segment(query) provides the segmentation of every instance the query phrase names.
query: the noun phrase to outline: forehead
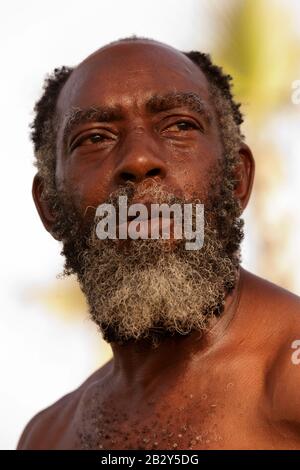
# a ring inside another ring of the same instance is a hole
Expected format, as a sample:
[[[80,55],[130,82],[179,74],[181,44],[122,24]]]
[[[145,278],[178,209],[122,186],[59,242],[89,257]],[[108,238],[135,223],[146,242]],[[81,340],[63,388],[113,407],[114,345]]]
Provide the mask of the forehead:
[[[64,115],[73,107],[87,107],[95,105],[114,106],[120,106],[126,110],[126,108],[142,106],[151,96],[175,92],[197,92],[205,101],[209,102],[209,87],[205,76],[198,66],[180,52],[168,46],[153,42],[138,41],[119,43],[104,47],[87,58],[76,68],[62,90],[57,105],[57,109],[60,115]]]

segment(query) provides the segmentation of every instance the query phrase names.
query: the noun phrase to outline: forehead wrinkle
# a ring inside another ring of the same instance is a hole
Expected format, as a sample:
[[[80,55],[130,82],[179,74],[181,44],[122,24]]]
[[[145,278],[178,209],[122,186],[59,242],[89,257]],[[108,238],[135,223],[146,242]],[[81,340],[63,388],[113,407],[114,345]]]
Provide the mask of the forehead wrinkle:
[[[146,108],[149,113],[152,114],[170,110],[178,107],[183,106],[201,115],[205,116],[209,124],[211,122],[212,118],[211,114],[205,102],[197,93],[193,92],[173,92],[162,95],[155,95],[148,100],[146,104]]]

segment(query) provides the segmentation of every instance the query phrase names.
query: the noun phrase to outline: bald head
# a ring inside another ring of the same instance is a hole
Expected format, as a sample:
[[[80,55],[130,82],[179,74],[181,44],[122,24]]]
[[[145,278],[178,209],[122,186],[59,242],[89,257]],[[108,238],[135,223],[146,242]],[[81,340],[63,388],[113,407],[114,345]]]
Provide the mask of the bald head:
[[[109,76],[109,81],[125,82],[128,78],[125,74],[122,64],[126,67],[129,56],[138,58],[142,62],[134,69],[138,72],[146,60],[145,54],[147,50],[148,68],[150,75],[157,75],[156,64],[163,62],[168,69],[169,85],[172,86],[173,73],[177,74],[181,73],[195,77],[198,73],[204,83],[203,73],[210,87],[214,86],[227,104],[226,109],[232,116],[235,124],[238,128],[242,122],[242,116],[239,110],[239,105],[233,99],[230,84],[231,76],[223,74],[222,69],[212,63],[209,55],[196,51],[184,53],[160,42],[144,38],[131,37],[119,40],[102,47],[83,60],[77,67],[71,67],[63,66],[54,70],[53,74],[46,79],[44,85],[44,92],[35,107],[35,118],[32,124],[32,138],[35,148],[37,159],[39,164],[38,150],[43,148],[49,147],[51,138],[54,134],[53,121],[56,115],[59,96],[61,108],[67,102],[72,103],[73,96],[83,83],[85,73],[93,73],[93,64],[97,66],[100,62],[108,64],[109,63],[117,65],[117,60],[120,67],[116,69],[116,76]],[[134,75],[133,67],[129,75]],[[196,73],[195,67],[198,69]]]
[[[57,108],[60,114],[66,114],[71,107],[91,106],[95,104],[95,99],[100,87],[103,98],[103,104],[119,104],[127,102],[134,97],[136,104],[146,96],[150,97],[159,94],[164,94],[172,92],[189,91],[202,94],[209,101],[209,85],[207,79],[201,69],[183,53],[167,45],[154,41],[142,39],[121,41],[102,47],[87,58],[76,67],[60,93]]]

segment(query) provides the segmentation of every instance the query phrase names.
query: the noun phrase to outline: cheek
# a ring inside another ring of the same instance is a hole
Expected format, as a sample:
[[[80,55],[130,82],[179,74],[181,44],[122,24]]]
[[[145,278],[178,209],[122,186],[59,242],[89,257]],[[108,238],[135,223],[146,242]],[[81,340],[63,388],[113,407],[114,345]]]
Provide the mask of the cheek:
[[[96,208],[100,203],[105,201],[109,193],[110,179],[111,179],[112,171],[107,165],[102,163],[101,167],[97,161],[93,166],[90,161],[88,165],[83,161],[81,164],[75,163],[70,158],[69,162],[57,168],[56,174],[57,182],[59,189],[66,191],[71,195],[74,205],[80,212],[84,214],[89,206],[92,208]]]
[[[206,197],[212,181],[213,173],[217,170],[222,154],[221,146],[210,142],[203,142],[202,140],[201,145],[194,144],[187,149],[181,148],[173,149],[172,157],[169,161],[169,175],[171,175],[173,180],[176,180],[178,187],[182,188],[182,192],[188,197],[192,197],[196,195],[201,198]]]

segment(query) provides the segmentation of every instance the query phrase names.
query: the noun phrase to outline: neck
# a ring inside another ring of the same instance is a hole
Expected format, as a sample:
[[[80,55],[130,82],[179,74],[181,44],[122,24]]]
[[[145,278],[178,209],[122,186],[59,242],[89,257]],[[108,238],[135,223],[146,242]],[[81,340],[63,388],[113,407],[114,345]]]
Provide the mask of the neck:
[[[244,275],[241,268],[238,273],[238,279],[235,287],[231,293],[227,295],[224,309],[222,315],[214,319],[205,332],[194,331],[187,335],[183,336],[177,336],[166,338],[155,348],[145,341],[130,341],[122,345],[115,343],[111,344],[113,352],[113,375],[118,377],[124,383],[130,385],[138,385],[145,387],[161,374],[172,373],[179,374],[196,355],[198,357],[206,354],[215,347],[218,342],[226,335],[232,320],[237,314],[242,284],[242,280]]]

